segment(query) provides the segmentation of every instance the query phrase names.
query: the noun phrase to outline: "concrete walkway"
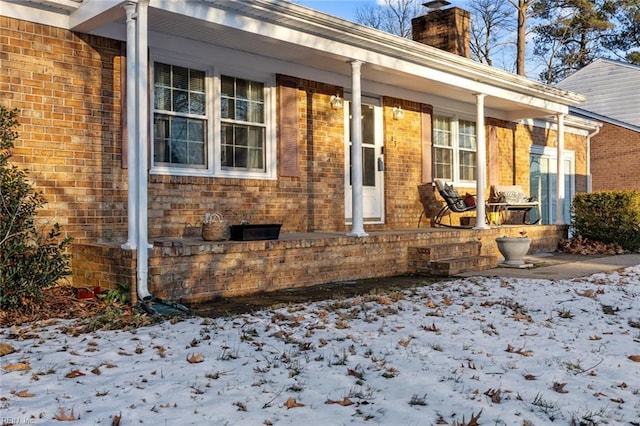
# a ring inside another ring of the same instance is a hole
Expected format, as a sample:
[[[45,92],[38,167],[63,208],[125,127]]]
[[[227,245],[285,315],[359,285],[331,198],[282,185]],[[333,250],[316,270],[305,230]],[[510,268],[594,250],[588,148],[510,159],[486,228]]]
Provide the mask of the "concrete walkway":
[[[524,257],[525,262],[532,264],[531,268],[514,268],[502,267],[473,273],[461,274],[463,276],[491,276],[533,279],[568,279],[585,276],[602,272],[607,273],[631,266],[640,265],[640,254],[629,254],[608,256],[598,255],[580,255],[554,252],[550,253],[541,253]]]

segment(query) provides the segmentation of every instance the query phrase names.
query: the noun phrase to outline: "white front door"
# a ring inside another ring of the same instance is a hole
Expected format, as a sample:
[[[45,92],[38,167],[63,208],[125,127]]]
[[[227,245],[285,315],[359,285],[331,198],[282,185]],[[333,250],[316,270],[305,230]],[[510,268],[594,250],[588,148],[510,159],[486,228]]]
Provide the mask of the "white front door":
[[[382,109],[379,105],[375,105],[376,99],[367,104],[363,96],[362,107],[362,141],[363,205],[364,223],[384,223],[384,192],[383,188],[384,168],[384,152],[382,132]],[[351,102],[345,102],[345,195],[345,217],[347,224],[352,222],[352,195],[351,172]]]

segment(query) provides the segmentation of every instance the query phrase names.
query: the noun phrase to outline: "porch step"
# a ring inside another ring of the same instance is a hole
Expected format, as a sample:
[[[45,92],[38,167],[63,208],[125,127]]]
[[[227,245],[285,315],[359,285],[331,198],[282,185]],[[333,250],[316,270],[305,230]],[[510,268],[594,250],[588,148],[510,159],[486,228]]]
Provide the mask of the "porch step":
[[[472,272],[495,268],[497,264],[496,256],[484,255],[477,255],[479,256],[474,256],[451,259],[445,259],[433,262],[431,264],[429,268],[417,270],[418,273],[433,275],[452,276],[467,272]]]
[[[478,241],[470,241],[468,242],[460,242],[437,244],[411,248],[410,259],[414,264],[416,273],[421,274],[451,276],[466,272],[471,272],[494,268],[498,265],[496,256],[485,255],[481,255],[481,250],[482,244]]]

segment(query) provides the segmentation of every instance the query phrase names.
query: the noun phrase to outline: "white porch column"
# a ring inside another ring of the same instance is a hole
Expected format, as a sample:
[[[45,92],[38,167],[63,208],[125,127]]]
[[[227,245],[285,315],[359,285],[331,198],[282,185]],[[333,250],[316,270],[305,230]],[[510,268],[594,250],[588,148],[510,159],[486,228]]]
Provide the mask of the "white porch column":
[[[565,224],[564,217],[565,184],[565,179],[563,163],[564,141],[564,114],[557,114],[557,174],[556,172],[557,179],[556,218],[555,224],[560,225]]]
[[[138,4],[136,33],[137,39],[136,52],[137,56],[136,79],[136,97],[138,102],[137,113],[137,148],[138,156],[137,175],[137,199],[138,216],[137,225],[137,294],[140,299],[144,299],[150,296],[148,289],[148,259],[149,255],[148,232],[148,145],[148,128],[149,124],[148,107],[149,98],[148,79],[148,10],[149,0],[139,0]]]
[[[126,81],[127,131],[127,181],[128,207],[127,205],[128,216],[127,220],[128,226],[127,242],[120,247],[126,250],[136,250],[136,239],[137,219],[138,211],[136,202],[137,198],[137,140],[136,111],[137,111],[136,86],[136,23],[135,18],[136,4],[132,2],[127,2],[124,6],[126,14],[127,43],[126,50],[126,64],[127,70]]]
[[[490,229],[485,220],[486,216],[485,196],[486,178],[486,138],[485,125],[484,102],[485,94],[481,93],[473,94],[476,98],[476,141],[477,145],[476,152],[476,180],[477,184],[476,193],[476,224],[474,229]]]
[[[351,155],[352,165],[351,169],[352,191],[352,231],[346,234],[349,236],[362,237],[369,235],[364,230],[363,196],[362,153],[361,92],[361,66],[364,64],[360,61],[355,60],[350,62],[352,70],[352,95],[351,144]]]

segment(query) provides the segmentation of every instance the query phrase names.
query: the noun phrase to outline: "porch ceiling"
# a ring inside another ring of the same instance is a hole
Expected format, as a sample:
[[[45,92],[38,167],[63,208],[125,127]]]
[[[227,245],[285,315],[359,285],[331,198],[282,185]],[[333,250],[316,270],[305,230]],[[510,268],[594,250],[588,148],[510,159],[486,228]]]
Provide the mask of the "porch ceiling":
[[[486,93],[485,107],[502,111],[505,119],[533,118],[568,112],[568,107],[584,100],[579,95],[547,86],[440,50],[327,15],[292,3],[260,0],[211,1],[151,0],[149,11],[149,28],[151,32],[162,33],[298,64],[347,78],[350,74],[350,67],[347,61],[356,59],[367,63],[362,69],[363,80],[416,93],[423,93],[467,103],[474,103],[473,93]],[[124,26],[125,19],[122,0],[84,0],[82,6],[69,17],[75,30],[90,32],[113,23]]]

